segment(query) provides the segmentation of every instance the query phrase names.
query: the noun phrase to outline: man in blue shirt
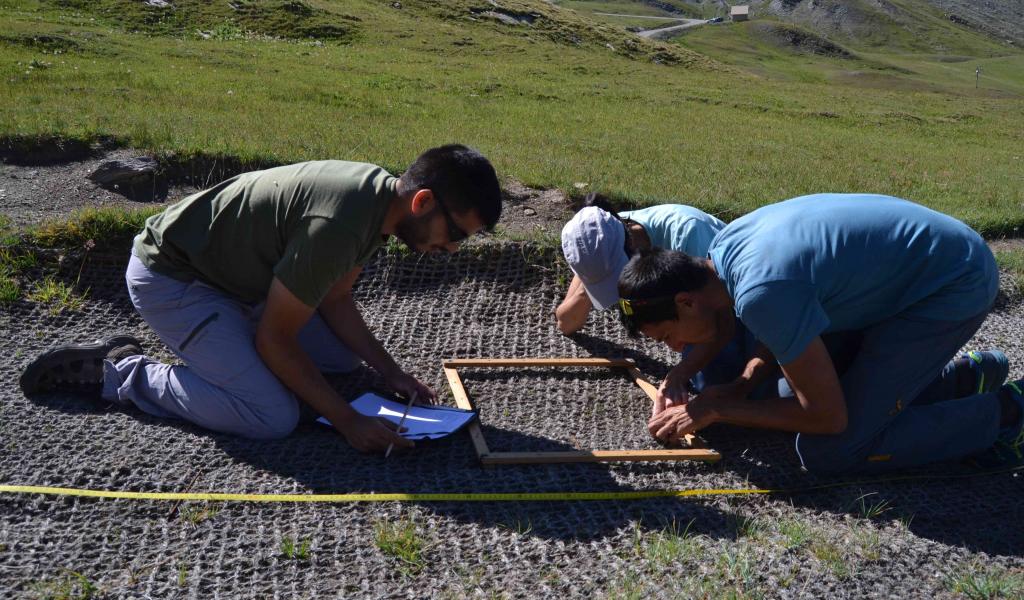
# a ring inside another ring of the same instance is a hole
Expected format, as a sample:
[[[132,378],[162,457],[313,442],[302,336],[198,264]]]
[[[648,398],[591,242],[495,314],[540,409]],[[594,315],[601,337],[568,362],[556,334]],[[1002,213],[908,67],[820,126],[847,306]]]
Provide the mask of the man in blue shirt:
[[[731,223],[715,237],[706,260],[666,251],[651,251],[632,258],[619,279],[621,319],[633,335],[641,333],[674,347],[715,340],[724,317],[739,318],[760,342],[760,350],[727,393],[704,393],[692,399],[684,398],[654,416],[649,424],[652,435],[669,442],[716,422],[797,432],[796,451],[805,469],[821,472],[878,471],[973,455],[988,464],[1020,463],[1024,406],[1020,381],[1002,385],[1008,373],[1006,358],[1000,351],[976,352],[950,360],[975,333],[991,309],[998,290],[998,270],[990,250],[978,234],[959,221],[906,200],[866,194],[818,194],[766,206]],[[779,397],[752,401],[743,396],[777,362],[786,378],[779,383]]]
[[[712,241],[725,223],[713,216],[687,205],[665,204],[617,214],[605,197],[592,193],[587,196],[584,207],[574,215],[562,230],[562,250],[574,276],[564,299],[555,310],[556,325],[563,334],[570,335],[583,328],[592,309],[603,310],[615,306],[619,299],[617,287],[619,275],[633,253],[653,247],[673,250],[704,258]],[[666,376],[659,388],[654,407],[655,414],[671,404],[673,398],[692,390],[699,392],[710,386],[720,386],[733,380],[746,363],[757,343],[739,321],[730,319],[721,329],[719,338],[712,344],[691,345],[682,349],[680,361]],[[767,385],[751,392],[761,396],[769,390]]]

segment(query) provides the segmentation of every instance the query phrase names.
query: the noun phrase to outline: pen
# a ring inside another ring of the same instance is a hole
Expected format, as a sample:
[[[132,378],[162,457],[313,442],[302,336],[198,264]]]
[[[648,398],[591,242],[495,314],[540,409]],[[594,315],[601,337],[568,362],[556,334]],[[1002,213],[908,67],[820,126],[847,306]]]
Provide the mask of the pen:
[[[414,392],[410,397],[409,401],[401,418],[398,424],[398,431],[400,431],[405,421],[412,406],[416,399],[416,395]],[[388,458],[393,448],[394,443],[390,443],[388,447],[385,454],[385,458]]]

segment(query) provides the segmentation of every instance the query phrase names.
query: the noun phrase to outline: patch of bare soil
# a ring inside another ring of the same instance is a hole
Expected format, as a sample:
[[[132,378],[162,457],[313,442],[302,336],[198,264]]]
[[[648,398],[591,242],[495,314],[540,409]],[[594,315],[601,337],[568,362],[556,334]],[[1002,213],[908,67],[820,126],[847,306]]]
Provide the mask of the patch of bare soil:
[[[996,38],[1018,46],[1024,45],[1024,4],[1018,0],[926,0],[931,4],[944,11],[945,15],[953,22],[983,31]]]
[[[562,227],[578,208],[575,202],[558,189],[538,189],[530,188],[514,180],[507,180],[503,192],[504,207],[498,230],[513,237],[523,237],[531,239],[559,238]]]
[[[52,220],[66,219],[83,208],[122,207],[126,209],[167,205],[200,190],[195,186],[173,178],[159,177],[151,192],[152,200],[140,201],[136,190],[105,188],[89,180],[87,176],[107,161],[144,156],[142,152],[130,149],[119,149],[98,154],[88,159],[38,165],[0,164],[0,213],[8,218],[14,226],[20,228]],[[545,190],[529,188],[511,179],[504,187],[504,210],[498,230],[512,237],[532,239],[558,238],[563,224],[575,213],[571,199],[557,189]],[[226,171],[212,178],[208,184],[212,185],[235,174]]]
[[[178,200],[198,190],[191,186],[170,184],[155,185],[150,195],[154,200],[144,201],[130,199],[131,191],[112,188],[106,189],[89,180],[87,176],[106,161],[141,156],[140,152],[127,149],[117,149],[85,160],[28,166],[0,163],[0,213],[9,218],[13,225],[19,228],[47,221],[65,219],[81,209],[118,206],[127,209],[164,204]]]
[[[989,240],[988,243],[989,247],[995,252],[1002,251],[1011,251],[1024,249],[1024,239],[1018,238],[1009,238],[1005,239]]]
[[[794,51],[807,53],[834,58],[851,59],[856,57],[853,53],[823,37],[804,29],[790,24],[767,22],[758,22],[751,25],[751,31],[766,41]]]

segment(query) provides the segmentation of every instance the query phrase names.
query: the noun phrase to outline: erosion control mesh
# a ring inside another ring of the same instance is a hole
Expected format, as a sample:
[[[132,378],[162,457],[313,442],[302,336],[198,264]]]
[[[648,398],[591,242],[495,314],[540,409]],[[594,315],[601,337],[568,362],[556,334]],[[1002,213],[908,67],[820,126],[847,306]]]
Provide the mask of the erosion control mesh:
[[[876,593],[913,597],[944,562],[976,552],[1015,555],[1024,547],[1020,498],[1024,485],[1015,473],[958,479],[971,472],[959,464],[944,464],[913,472],[919,480],[866,482],[768,498],[514,504],[485,503],[320,505],[184,504],[0,495],[0,589],[31,597],[47,586],[79,581],[69,572],[82,573],[114,596],[247,596],[316,597],[328,594],[419,596],[447,593],[460,597],[486,588],[521,597],[539,592],[588,595],[612,587],[633,569],[636,527],[654,515],[658,523],[690,523],[711,540],[735,539],[734,512],[770,518],[800,515],[824,527],[838,528],[858,508],[879,504],[906,517],[913,534],[895,551],[906,563],[895,568],[869,562],[870,578],[842,587],[844,596]],[[0,312],[0,332],[8,347],[0,369],[0,483],[117,490],[276,493],[386,493],[562,492],[716,488],[794,488],[837,482],[800,472],[791,435],[726,427],[708,428],[703,437],[724,456],[720,463],[593,464],[480,467],[465,432],[386,459],[358,455],[333,431],[309,422],[283,441],[252,442],[76,397],[52,395],[26,400],[16,387],[20,369],[41,350],[61,342],[90,340],[124,330],[142,337],[147,354],[170,359],[168,352],[134,313],[123,287],[123,256],[66,261],[63,276],[89,292],[83,310],[52,314],[51,308],[24,299]],[[381,256],[367,267],[357,286],[357,299],[370,326],[398,361],[453,403],[441,367],[442,359],[470,357],[630,357],[649,378],[661,378],[674,361],[668,349],[627,339],[610,312],[593,315],[583,334],[568,338],[555,332],[552,313],[571,275],[554,254],[523,244],[495,244],[476,247],[453,257]],[[484,435],[493,450],[636,449],[655,448],[644,427],[650,406],[644,394],[620,373],[608,369],[462,369],[466,389],[479,407]],[[1012,376],[1021,377],[1020,305],[1004,300],[971,346],[1001,346],[1011,358]],[[388,526],[408,520],[427,538],[426,556],[444,564],[427,567],[387,554],[377,541]],[[801,556],[771,557],[752,571],[753,582],[768,585]],[[346,397],[381,384],[372,371],[332,379]],[[826,569],[792,596],[837,595]],[[287,552],[285,540],[308,541],[308,552]]]

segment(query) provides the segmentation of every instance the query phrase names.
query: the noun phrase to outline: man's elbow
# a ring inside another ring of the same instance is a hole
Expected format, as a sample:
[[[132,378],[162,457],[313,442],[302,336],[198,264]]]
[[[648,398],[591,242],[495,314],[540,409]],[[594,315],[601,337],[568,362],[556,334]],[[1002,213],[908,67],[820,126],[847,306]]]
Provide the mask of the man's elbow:
[[[258,328],[254,337],[254,344],[258,354],[266,360],[269,355],[275,350],[287,346],[287,339],[276,333],[262,328]]]
[[[555,310],[556,326],[559,332],[565,335],[570,335],[580,330],[583,326],[585,321],[580,319],[561,306]]]
[[[559,332],[565,335],[570,335],[575,333],[582,328],[582,324],[576,321],[556,316],[556,326]]]
[[[833,435],[841,434],[847,429],[848,423],[848,416],[844,406],[842,410],[836,411],[822,416],[819,420],[820,433],[824,434]]]
[[[254,344],[257,351],[261,356],[265,356],[267,350],[273,346],[273,343],[270,338],[271,336],[261,328],[258,328],[254,337]]]

